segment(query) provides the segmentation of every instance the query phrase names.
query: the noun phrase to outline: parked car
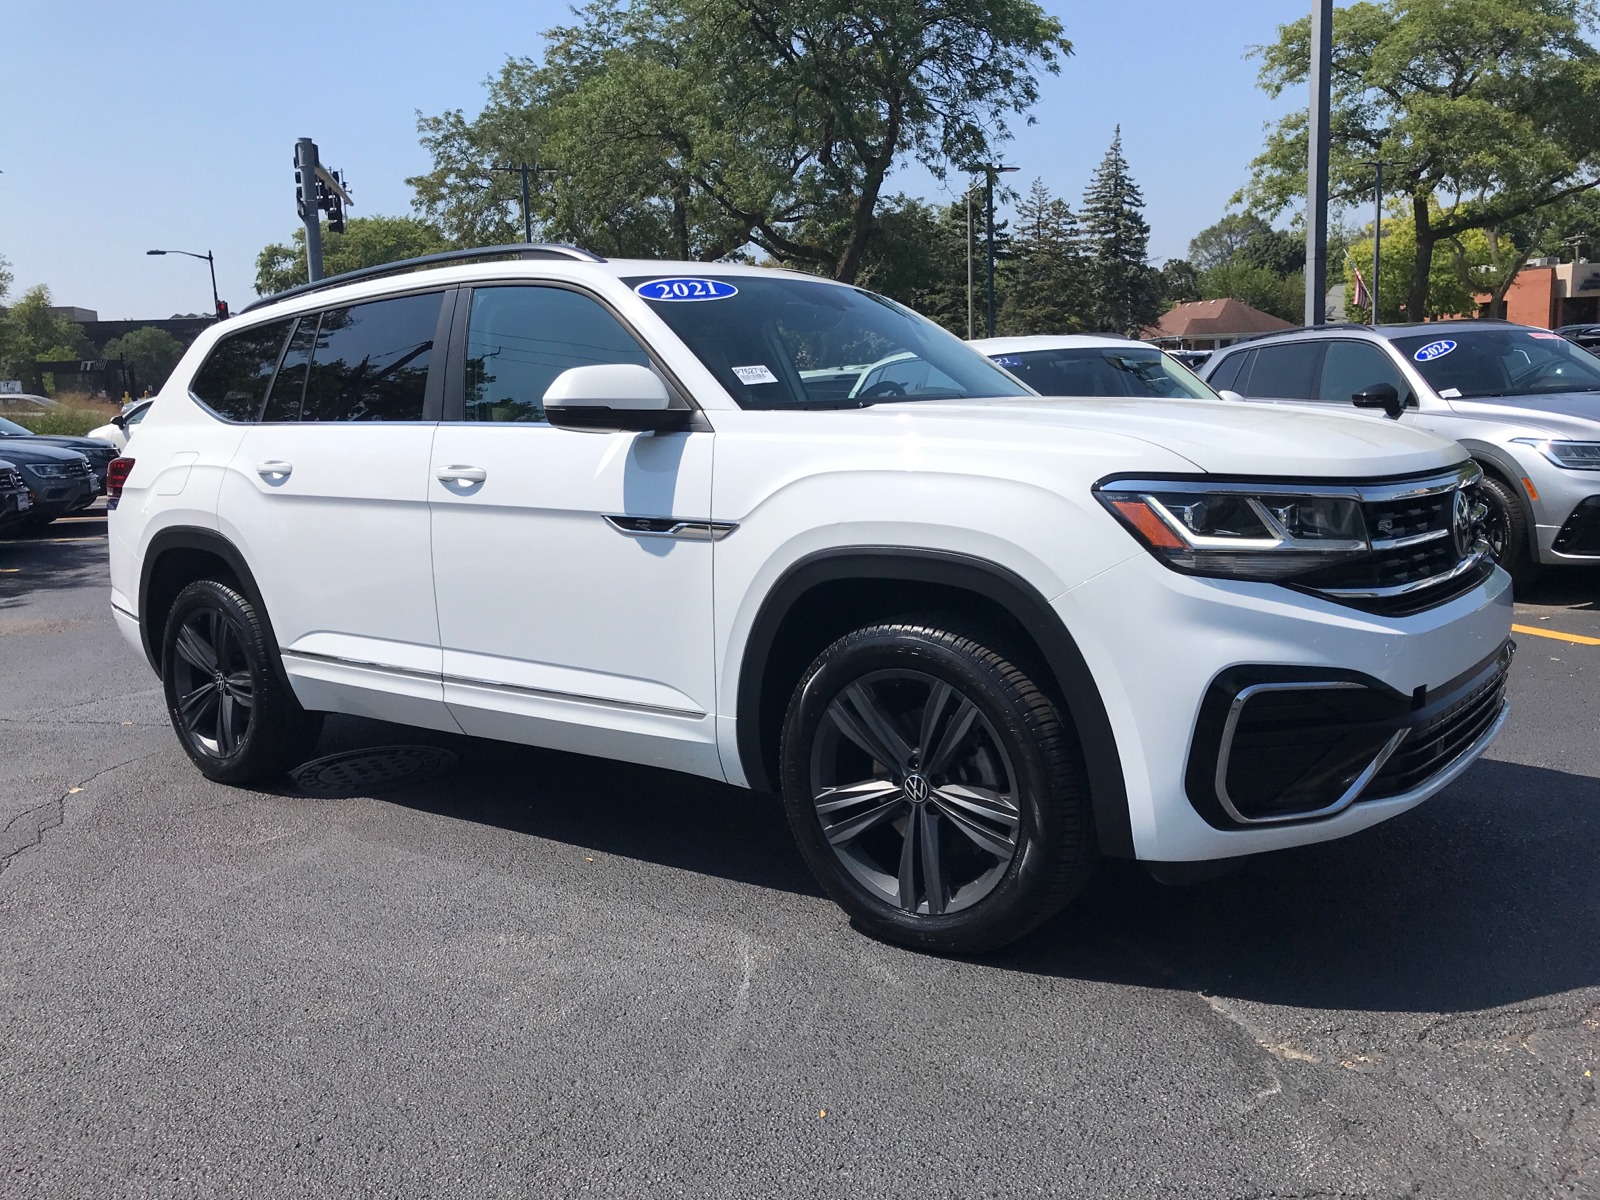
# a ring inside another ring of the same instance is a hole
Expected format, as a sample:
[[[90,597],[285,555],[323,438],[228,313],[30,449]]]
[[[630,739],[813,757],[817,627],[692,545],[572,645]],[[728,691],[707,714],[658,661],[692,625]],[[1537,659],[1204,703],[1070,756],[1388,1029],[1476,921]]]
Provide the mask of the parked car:
[[[103,494],[105,489],[105,474],[110,462],[117,456],[120,448],[112,443],[92,436],[85,437],[37,434],[14,422],[0,417],[0,450],[7,453],[20,443],[46,445],[76,451],[87,460],[92,472],[95,495]]]
[[[134,427],[143,420],[149,409],[152,401],[147,399],[133,403],[112,419],[110,423],[93,429],[87,434],[87,438],[101,440],[111,444],[119,452],[125,449]]]
[[[782,795],[800,849],[828,893],[872,934],[941,951],[971,951],[1022,936],[1080,890],[1098,854],[1139,859],[1167,879],[1212,861],[1346,836],[1413,807],[1461,774],[1506,720],[1510,581],[1485,558],[1474,495],[1481,472],[1458,444],[1403,425],[1368,426],[1342,415],[1221,403],[1168,355],[1125,341],[1106,371],[1167,390],[1071,400],[1045,398],[928,321],[884,297],[805,274],[725,264],[609,261],[567,246],[450,253],[298,286],[199,335],[111,471],[110,560],[114,620],[159,674],[179,744],[209,779],[237,783],[278,773],[308,757],[329,711],[657,766]],[[893,365],[894,393],[839,395],[839,376],[866,360]]]
[[[35,413],[51,411],[59,406],[57,401],[41,395],[24,393],[0,393],[0,412]]]
[[[1228,348],[1204,368],[1210,386],[1274,405],[1350,412],[1353,399],[1375,418],[1394,414],[1400,423],[1459,440],[1486,472],[1481,492],[1489,508],[1488,540],[1496,560],[1520,582],[1531,581],[1542,564],[1600,565],[1600,360],[1549,330],[1492,321],[1471,320],[1396,326],[1331,326],[1287,332]]]
[[[1592,351],[1600,350],[1600,324],[1589,323],[1563,326],[1554,331],[1576,344]]]
[[[10,461],[0,460],[0,531],[21,524],[31,512],[32,494],[19,467]]]
[[[1193,371],[1198,370],[1207,362],[1215,351],[1209,350],[1180,350],[1167,350],[1166,352]]]
[[[34,528],[42,527],[59,517],[88,507],[96,500],[98,493],[95,477],[86,458],[76,451],[44,443],[12,438],[0,442],[5,460],[17,467],[33,497],[22,523]]]
[[[967,343],[1040,394],[1061,397],[1153,397],[1216,400],[1217,396],[1174,355],[1150,345],[1108,335],[1059,335],[980,339]]]

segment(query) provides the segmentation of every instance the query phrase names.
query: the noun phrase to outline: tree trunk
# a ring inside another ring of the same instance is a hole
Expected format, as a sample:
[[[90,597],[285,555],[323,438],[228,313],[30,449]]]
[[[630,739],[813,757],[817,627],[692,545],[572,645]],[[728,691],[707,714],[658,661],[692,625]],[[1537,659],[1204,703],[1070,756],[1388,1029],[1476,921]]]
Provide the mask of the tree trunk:
[[[1413,195],[1412,199],[1416,238],[1416,257],[1414,261],[1406,306],[1406,316],[1409,321],[1418,322],[1424,320],[1427,314],[1430,272],[1434,245],[1438,239],[1431,226],[1428,193],[1422,192]]]

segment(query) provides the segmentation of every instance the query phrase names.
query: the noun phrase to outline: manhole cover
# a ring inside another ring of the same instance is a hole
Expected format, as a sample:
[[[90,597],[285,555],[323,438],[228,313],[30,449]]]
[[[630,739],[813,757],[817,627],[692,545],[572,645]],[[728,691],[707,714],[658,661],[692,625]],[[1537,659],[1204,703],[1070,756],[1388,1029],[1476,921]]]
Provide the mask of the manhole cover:
[[[344,752],[313,760],[295,769],[290,775],[301,794],[322,797],[338,797],[368,795],[380,790],[416,783],[442,774],[455,766],[457,757],[449,751],[429,746],[391,746]]]

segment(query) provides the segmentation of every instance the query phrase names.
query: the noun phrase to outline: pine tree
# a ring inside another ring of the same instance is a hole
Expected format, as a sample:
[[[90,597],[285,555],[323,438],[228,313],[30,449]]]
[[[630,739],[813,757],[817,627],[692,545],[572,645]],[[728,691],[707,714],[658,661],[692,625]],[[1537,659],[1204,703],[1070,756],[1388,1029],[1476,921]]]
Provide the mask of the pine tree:
[[[1146,263],[1149,228],[1142,216],[1144,201],[1123,157],[1119,125],[1111,145],[1084,196],[1083,208],[1089,285],[1094,298],[1093,325],[1101,331],[1136,336],[1144,327],[1154,323],[1161,314],[1161,299]]]
[[[1092,298],[1088,291],[1078,220],[1064,200],[1053,198],[1041,180],[1035,180],[1026,199],[1017,205],[1017,233],[1011,238],[1004,304],[997,318],[997,333],[1005,335],[1061,334],[1081,331],[1092,323]]]

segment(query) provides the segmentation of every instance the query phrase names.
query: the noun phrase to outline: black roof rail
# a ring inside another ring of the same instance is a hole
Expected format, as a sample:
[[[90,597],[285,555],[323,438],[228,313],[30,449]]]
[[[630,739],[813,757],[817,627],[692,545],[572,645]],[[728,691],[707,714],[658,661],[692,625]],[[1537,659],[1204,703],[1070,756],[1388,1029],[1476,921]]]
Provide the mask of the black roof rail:
[[[245,313],[264,306],[334,286],[451,263],[506,256],[522,259],[562,259],[598,263],[607,261],[602,257],[582,248],[560,243],[518,243],[498,246],[447,251],[354,270],[296,286],[257,300],[239,311]]]

